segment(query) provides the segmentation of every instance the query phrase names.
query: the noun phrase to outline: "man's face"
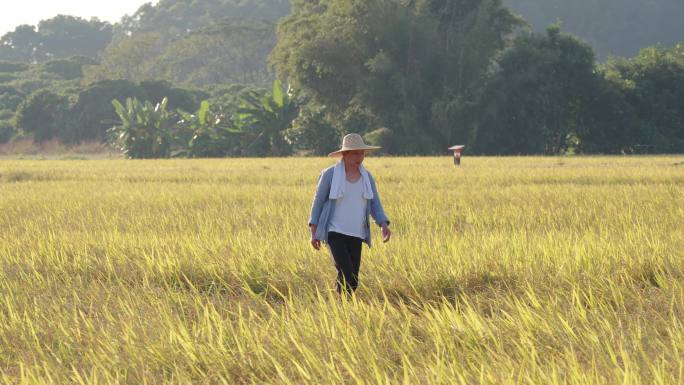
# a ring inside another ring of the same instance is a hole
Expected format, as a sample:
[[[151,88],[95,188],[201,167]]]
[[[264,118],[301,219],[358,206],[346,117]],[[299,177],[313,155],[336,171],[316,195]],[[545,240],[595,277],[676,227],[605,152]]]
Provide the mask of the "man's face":
[[[362,163],[365,157],[365,150],[352,150],[350,151],[346,151],[343,153],[343,157],[346,164],[360,166]]]

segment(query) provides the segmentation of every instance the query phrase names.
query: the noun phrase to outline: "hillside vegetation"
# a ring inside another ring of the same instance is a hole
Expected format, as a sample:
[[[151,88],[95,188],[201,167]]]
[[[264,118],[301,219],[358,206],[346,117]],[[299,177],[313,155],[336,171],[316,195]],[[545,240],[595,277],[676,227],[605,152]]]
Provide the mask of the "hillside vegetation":
[[[496,0],[198,0],[194,1],[162,0],[153,5],[148,3],[116,24],[59,15],[33,26],[20,26],[0,38],[0,143],[28,138],[40,143],[54,139],[72,145],[95,140],[121,148],[111,130],[127,123],[113,110],[113,100],[123,104],[130,98],[153,109],[166,98],[170,115],[162,137],[175,138],[184,112],[196,115],[208,103],[213,116],[220,117],[224,132],[203,127],[183,136],[178,150],[161,151],[121,149],[127,155],[143,153],[161,157],[186,155],[199,156],[324,155],[344,134],[356,131],[391,155],[437,155],[453,144],[466,144],[471,152],[486,155],[630,154],[664,154],[684,152],[684,56],[681,41],[684,4],[674,0],[656,0],[652,2]],[[192,137],[201,137],[208,150],[197,153],[186,149]],[[153,137],[158,128],[143,127],[141,136]],[[287,107],[278,102],[280,93],[289,95]],[[254,113],[245,126],[244,111]]]

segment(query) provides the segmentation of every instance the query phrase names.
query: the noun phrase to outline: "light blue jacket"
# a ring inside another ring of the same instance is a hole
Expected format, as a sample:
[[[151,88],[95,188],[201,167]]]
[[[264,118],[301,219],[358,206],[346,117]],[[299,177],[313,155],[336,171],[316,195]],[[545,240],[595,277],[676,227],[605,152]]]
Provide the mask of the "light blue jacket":
[[[309,225],[317,225],[315,239],[327,242],[328,233],[330,220],[333,216],[335,208],[335,201],[329,199],[331,185],[335,165],[323,170],[319,178],[318,184],[312,205],[309,221]],[[374,180],[369,171],[370,182],[373,194],[373,198],[371,198],[366,206],[366,214],[364,223],[365,227],[365,234],[364,241],[371,247],[371,242],[369,216],[372,216],[378,226],[380,226],[384,223],[390,224],[384,212]]]

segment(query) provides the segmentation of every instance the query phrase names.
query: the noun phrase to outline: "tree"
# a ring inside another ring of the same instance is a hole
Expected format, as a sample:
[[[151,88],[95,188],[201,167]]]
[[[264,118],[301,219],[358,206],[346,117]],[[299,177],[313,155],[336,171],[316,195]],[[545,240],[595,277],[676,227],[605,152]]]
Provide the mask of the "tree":
[[[207,27],[219,20],[230,17],[245,19],[259,19],[274,22],[289,13],[290,5],[288,0],[197,0],[193,1],[179,0],[161,0],[154,5],[147,3],[143,5],[132,16],[125,16],[117,27],[116,33],[116,39],[125,39],[131,36],[153,32],[163,31],[170,35],[181,37],[191,32]]]
[[[113,34],[112,24],[94,18],[87,20],[77,17],[65,15],[59,15],[53,18],[41,21],[38,25],[38,32],[41,36],[41,45],[37,53],[38,61],[61,58],[66,58],[77,55],[96,58],[103,49],[111,42]]]
[[[294,150],[307,155],[325,155],[337,149],[339,144],[340,133],[326,118],[325,108],[313,103],[306,103],[301,107],[297,116],[292,123],[291,127],[285,131],[285,138],[287,142],[291,144]]]
[[[247,83],[268,86],[273,78],[266,69],[266,59],[275,44],[275,23],[280,17],[289,14],[289,0],[197,0],[193,1],[163,0],[154,5],[145,3],[134,15],[124,17],[116,29],[114,39],[102,55],[102,65],[90,68],[85,78],[89,81],[109,79],[127,79],[135,81],[161,79],[177,83],[205,86],[220,83]]]
[[[88,21],[78,17],[59,15],[53,18],[41,21],[37,27],[26,25],[18,26],[15,30],[4,35],[0,40],[0,60],[27,62],[40,62],[80,55],[94,58],[111,42],[113,32],[111,24],[102,22],[95,18]]]
[[[165,81],[143,81],[139,83],[145,95],[146,100],[161,100],[166,96],[169,100],[169,108],[175,109],[194,110],[198,108],[202,100],[205,100],[209,96],[206,92],[192,89],[180,88],[169,82]]]
[[[267,85],[273,80],[267,69],[267,58],[276,43],[275,24],[269,21],[238,18],[227,18],[210,26],[194,32],[172,43],[155,60],[158,64],[152,68],[164,78],[179,82],[203,85],[221,83],[235,83]]]
[[[26,63],[13,62],[5,61],[0,61],[0,73],[17,73],[26,71],[29,67]],[[0,50],[2,49],[1,47]]]
[[[69,104],[68,98],[53,93],[47,90],[41,90],[31,95],[23,102],[19,106],[16,115],[16,126],[25,132],[33,134],[34,140],[38,142],[42,142],[59,136],[64,127],[65,118],[68,112]]]
[[[114,42],[106,47],[102,54],[100,65],[88,67],[85,71],[85,80],[88,82],[93,82],[105,80],[117,80],[124,79],[136,82],[147,80],[150,78],[149,73],[150,67],[154,68],[154,58],[163,52],[165,46],[169,43],[170,37],[160,32],[149,32],[151,33],[139,34],[130,38]]]
[[[203,28],[177,36],[166,31],[152,31],[139,33],[111,44],[104,52],[101,65],[88,69],[87,80],[123,78],[139,81],[147,79],[164,79],[172,82],[202,86],[222,83],[269,84],[272,79],[266,68],[267,57],[275,45],[275,24],[270,21],[232,17],[217,21]]]
[[[21,92],[10,86],[0,86],[0,110],[4,110],[15,111],[24,99],[24,96]]]
[[[48,61],[43,64],[43,67],[46,72],[55,74],[65,80],[73,80],[83,77],[83,68],[87,65],[95,65],[99,63],[91,58],[84,56],[74,56],[64,59],[56,59]]]
[[[379,126],[386,127],[388,142],[400,146],[387,149],[391,153],[433,153],[443,150],[444,144],[468,135],[472,125],[472,107],[493,60],[505,43],[505,39],[521,22],[504,9],[499,0],[429,0],[411,1],[408,5],[396,0],[298,0],[293,2],[293,13],[281,21],[278,30],[278,43],[270,59],[280,78],[286,78],[296,87],[313,96],[315,102],[326,106],[335,121],[340,121],[340,132],[352,126],[362,133],[373,131]],[[365,123],[356,117],[364,117]]]
[[[40,45],[40,37],[34,26],[26,25],[20,25],[13,31],[7,33],[0,38],[0,60],[33,62],[37,60],[34,53]]]
[[[8,141],[16,134],[16,130],[12,121],[14,116],[14,112],[0,108],[0,144],[6,143]]]
[[[654,153],[684,152],[684,63],[684,45],[678,45],[671,49],[667,49],[657,46],[646,48],[637,56],[631,59],[613,59],[600,68],[605,80],[601,103],[595,103],[593,111],[594,122],[582,135],[583,147],[592,152],[623,153],[645,152]]]
[[[68,132],[64,134],[62,138],[65,142],[74,143],[91,140],[105,140],[107,130],[113,126],[117,120],[118,116],[112,104],[112,99],[122,99],[133,98],[146,101],[147,97],[143,89],[134,83],[126,80],[108,80],[94,83],[80,91],[77,96],[74,104],[70,110],[70,122]]]
[[[175,109],[195,110],[202,99],[207,97],[206,93],[179,88],[162,81],[149,81],[138,84],[125,80],[106,80],[94,83],[78,92],[69,115],[71,119],[68,130],[64,134],[61,139],[70,143],[92,140],[104,140],[108,129],[117,121],[117,114],[111,103],[113,99],[122,100],[133,98],[140,100],[160,100],[167,98],[168,108]]]
[[[578,133],[583,130],[599,78],[594,71],[594,56],[592,48],[569,35],[562,34],[557,26],[551,26],[545,35],[526,33],[519,36],[498,62],[498,70],[488,84],[480,105],[480,122],[474,139],[475,151],[491,154],[557,154],[565,152],[570,146],[574,146]]]

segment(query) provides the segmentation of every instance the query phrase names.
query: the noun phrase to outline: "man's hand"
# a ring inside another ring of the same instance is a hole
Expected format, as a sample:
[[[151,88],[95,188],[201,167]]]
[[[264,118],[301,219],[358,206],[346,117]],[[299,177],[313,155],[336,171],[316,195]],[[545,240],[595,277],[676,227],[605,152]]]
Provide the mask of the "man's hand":
[[[389,241],[391,237],[391,232],[389,228],[387,223],[384,223],[382,226],[382,230],[383,242],[385,242],[385,243]]]
[[[315,238],[316,228],[317,230],[317,225],[311,224],[309,226],[311,233],[311,238],[310,242],[314,249],[316,250],[320,250],[321,245],[321,241],[320,240]]]

